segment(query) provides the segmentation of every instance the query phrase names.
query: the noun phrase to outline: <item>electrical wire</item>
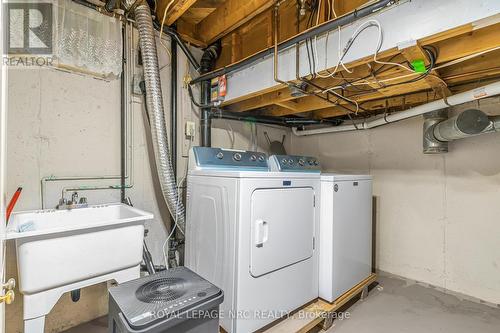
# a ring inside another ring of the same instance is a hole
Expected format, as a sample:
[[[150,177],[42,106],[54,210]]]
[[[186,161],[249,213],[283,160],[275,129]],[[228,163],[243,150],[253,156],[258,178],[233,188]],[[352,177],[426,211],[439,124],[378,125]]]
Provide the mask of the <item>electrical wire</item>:
[[[226,131],[229,137],[230,142],[231,144],[230,149],[234,149],[235,143],[235,133],[229,121],[225,121],[225,123],[228,128],[228,130]]]
[[[373,58],[373,61],[378,64],[385,65],[390,65],[399,67],[405,70],[414,73],[416,72],[412,69],[399,63],[388,61],[383,61],[378,59],[378,54],[381,50],[383,39],[383,31],[380,22],[377,20],[373,19],[368,21],[367,21],[358,27],[353,34],[346,44],[339,56],[339,60],[333,72],[326,71],[330,74],[326,75],[322,75],[318,73],[316,74],[320,77],[325,78],[333,77],[337,72],[340,65],[348,72],[353,73],[344,65],[343,60],[361,33],[371,27],[378,27],[378,38]],[[339,26],[339,43],[340,45],[341,38],[340,33],[342,33]],[[339,44],[339,53],[341,48]],[[327,34],[326,39],[329,35]]]
[[[437,69],[434,67],[437,59],[437,55],[432,52],[426,45],[423,49],[428,55],[431,62],[426,71],[426,72],[421,74],[417,72],[413,72],[413,73],[391,78],[383,79],[375,81],[369,81],[365,79],[360,79],[359,82],[352,82],[348,84],[353,86],[358,85],[368,85],[373,86],[382,83],[390,82],[414,76],[420,74],[418,77],[402,82],[382,86],[381,88],[387,88],[396,86],[415,82],[425,78],[430,74],[432,70]],[[346,88],[342,86],[336,86],[327,89],[323,91],[324,93],[333,91],[334,90],[342,89]],[[391,62],[387,64],[392,64]],[[376,91],[377,89],[372,90]]]
[[[170,49],[164,44],[162,37],[164,24],[166,19],[167,13],[170,8],[175,1],[176,0],[171,0],[167,5],[165,8],[161,24],[159,38],[160,43],[165,49],[169,57],[170,60],[170,62],[172,57]]]
[[[174,220],[174,226],[173,226],[171,231],[165,241],[164,241],[162,249],[163,249],[163,253],[164,257],[165,267],[168,267],[168,254],[166,250],[166,246],[173,235],[176,229],[178,229],[184,236],[184,233],[181,228],[178,227],[178,209],[180,201],[180,195],[178,195],[176,203],[176,212]],[[187,175],[183,177],[182,177],[177,184],[177,191],[179,194],[179,190],[182,184],[187,177]]]

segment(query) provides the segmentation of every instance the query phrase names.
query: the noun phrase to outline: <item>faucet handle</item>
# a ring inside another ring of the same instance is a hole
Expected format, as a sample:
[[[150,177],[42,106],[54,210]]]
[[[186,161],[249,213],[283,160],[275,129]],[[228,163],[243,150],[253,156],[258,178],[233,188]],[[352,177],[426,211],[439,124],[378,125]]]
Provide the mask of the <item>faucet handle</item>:
[[[74,205],[75,204],[78,202],[78,196],[79,198],[78,192],[73,192],[72,196],[71,197],[71,201]]]
[[[59,206],[63,206],[67,204],[67,199],[63,197],[61,198],[60,198],[59,202]]]

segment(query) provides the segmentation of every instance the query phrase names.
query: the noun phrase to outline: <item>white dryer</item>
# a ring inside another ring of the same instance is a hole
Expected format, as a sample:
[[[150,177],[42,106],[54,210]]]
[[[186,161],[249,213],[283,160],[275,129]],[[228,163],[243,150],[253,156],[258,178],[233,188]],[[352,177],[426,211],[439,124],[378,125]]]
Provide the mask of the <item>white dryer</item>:
[[[268,157],[262,153],[195,147],[190,152],[190,168],[188,176],[185,258],[186,266],[222,289],[225,295],[221,310],[221,325],[228,333],[247,333],[257,330],[318,297],[318,250],[316,245],[319,234],[319,206],[320,182],[319,165],[304,167],[296,163],[293,172],[269,172]],[[286,158],[289,167],[291,158]]]
[[[325,174],[321,174],[321,216],[320,227],[321,231],[320,242],[319,296],[327,301],[332,302],[353,287],[371,275],[372,266],[372,177],[368,175]]]

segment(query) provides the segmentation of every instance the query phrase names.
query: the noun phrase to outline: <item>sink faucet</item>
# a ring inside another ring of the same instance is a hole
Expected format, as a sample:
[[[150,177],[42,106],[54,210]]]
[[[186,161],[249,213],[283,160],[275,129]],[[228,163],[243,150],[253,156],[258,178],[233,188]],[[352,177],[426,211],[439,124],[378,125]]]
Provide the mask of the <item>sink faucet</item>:
[[[79,198],[78,192],[73,192],[71,196],[71,200],[69,202],[64,196],[64,190],[62,196],[59,202],[59,203],[56,208],[60,210],[65,209],[71,209],[84,208],[88,207],[87,199],[88,198],[84,197]]]

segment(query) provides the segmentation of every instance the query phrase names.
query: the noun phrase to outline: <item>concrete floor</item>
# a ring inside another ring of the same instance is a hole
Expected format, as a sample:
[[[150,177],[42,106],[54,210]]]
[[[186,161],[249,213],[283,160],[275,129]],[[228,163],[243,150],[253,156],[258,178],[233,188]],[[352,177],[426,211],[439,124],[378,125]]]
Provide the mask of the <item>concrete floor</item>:
[[[500,333],[500,310],[484,305],[465,300],[461,300],[454,296],[443,293],[437,290],[392,277],[383,276],[378,279],[382,288],[374,288],[370,293],[368,298],[363,301],[358,301],[346,310],[349,314],[349,318],[342,320],[337,320],[332,328],[327,332],[334,333],[361,333],[365,332],[376,333],[440,333],[444,332],[465,333],[475,332],[488,333]],[[101,318],[91,322],[66,331],[64,333],[107,333],[107,318]]]

